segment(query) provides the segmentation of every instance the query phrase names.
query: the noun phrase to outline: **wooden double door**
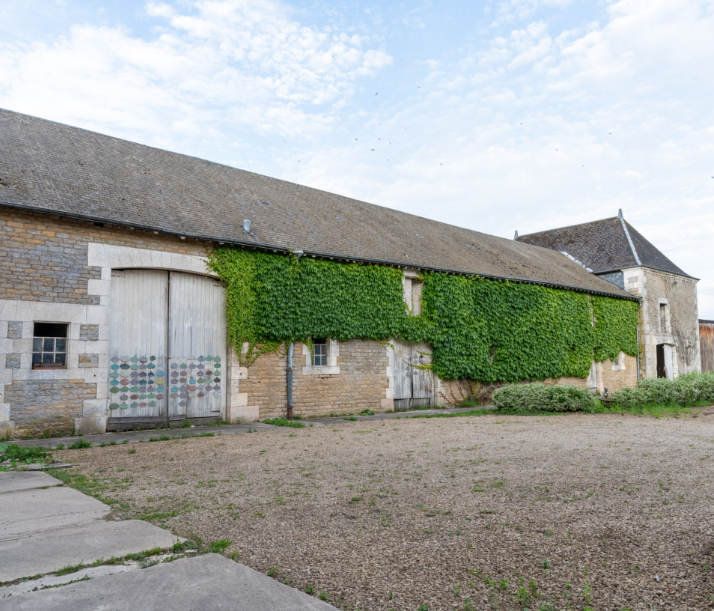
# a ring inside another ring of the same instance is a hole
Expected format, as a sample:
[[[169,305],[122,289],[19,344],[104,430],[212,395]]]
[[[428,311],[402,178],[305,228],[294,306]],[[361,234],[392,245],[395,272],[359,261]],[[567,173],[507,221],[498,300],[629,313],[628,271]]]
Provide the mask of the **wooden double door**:
[[[226,331],[224,307],[225,289],[220,282],[208,277],[184,273],[152,270],[116,270],[112,272],[109,350],[109,395],[110,423],[159,424],[191,419],[218,419],[225,413],[226,395]]]
[[[434,376],[431,370],[427,367],[431,362],[431,356],[427,344],[416,344],[400,341],[393,341],[394,359],[394,411],[399,411],[424,407],[431,407],[435,404],[434,395]]]

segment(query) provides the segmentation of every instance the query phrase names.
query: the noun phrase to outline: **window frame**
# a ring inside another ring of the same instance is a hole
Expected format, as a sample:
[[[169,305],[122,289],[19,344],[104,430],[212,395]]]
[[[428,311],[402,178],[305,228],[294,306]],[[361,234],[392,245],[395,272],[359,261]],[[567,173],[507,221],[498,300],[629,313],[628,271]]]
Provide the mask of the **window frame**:
[[[31,370],[47,370],[68,369],[67,359],[68,355],[69,329],[70,323],[64,323],[33,321],[33,329],[31,359]],[[55,333],[51,333],[49,328],[42,329],[42,325],[49,327],[50,325],[58,327],[64,326],[64,336],[58,334],[59,329],[54,329]],[[57,361],[58,355],[62,355],[61,360]],[[35,359],[39,356],[39,360]]]
[[[329,367],[329,346],[330,342],[328,338],[313,339],[311,362],[312,367]]]

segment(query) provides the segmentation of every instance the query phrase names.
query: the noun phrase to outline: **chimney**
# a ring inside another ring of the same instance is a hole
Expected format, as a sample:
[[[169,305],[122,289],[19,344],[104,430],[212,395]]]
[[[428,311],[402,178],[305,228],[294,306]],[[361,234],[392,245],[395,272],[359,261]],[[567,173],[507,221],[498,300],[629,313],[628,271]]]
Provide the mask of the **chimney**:
[[[517,240],[519,236],[518,232],[516,229],[513,240]]]
[[[622,209],[619,209],[618,214],[618,218],[623,219],[624,219],[623,214],[623,213]]]
[[[250,221],[249,219],[245,219],[243,223],[243,231],[246,233],[250,233]]]

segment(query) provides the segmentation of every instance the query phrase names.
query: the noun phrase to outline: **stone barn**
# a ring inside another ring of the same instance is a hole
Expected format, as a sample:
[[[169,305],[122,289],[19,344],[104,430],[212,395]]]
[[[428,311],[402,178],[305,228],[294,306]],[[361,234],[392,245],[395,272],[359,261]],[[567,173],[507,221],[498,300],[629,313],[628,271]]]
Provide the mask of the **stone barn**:
[[[642,298],[639,332],[640,355],[639,362],[639,378],[663,377],[673,378],[681,374],[701,371],[697,291],[697,279],[687,274],[668,258],[629,223],[625,220],[621,209],[617,217],[520,236],[516,233],[516,241],[558,251],[594,274],[618,287]]]
[[[0,109],[0,439],[72,431],[85,434],[132,428],[167,426],[183,422],[250,421],[284,415],[289,403],[304,416],[388,410],[442,404],[448,380],[441,380],[429,369],[431,346],[401,341],[320,337],[249,360],[250,344],[229,346],[225,307],[227,286],[207,264],[207,253],[220,246],[279,256],[387,268],[400,276],[398,296],[404,315],[421,316],[421,275],[428,272],[463,278],[490,279],[504,286],[547,287],[559,294],[612,299],[620,303],[638,301],[621,287],[634,288],[629,278],[650,277],[649,267],[629,271],[620,287],[592,274],[560,253],[450,225],[276,179]],[[656,272],[662,276],[660,303],[672,306],[672,317],[661,331],[662,342],[676,350],[676,359],[688,358],[679,346],[679,293],[671,290],[672,283],[688,287],[693,281],[681,273]],[[602,362],[610,388],[635,384],[636,358],[622,353],[616,363]],[[552,380],[602,388],[602,371],[589,377]],[[489,367],[498,347],[483,358]]]

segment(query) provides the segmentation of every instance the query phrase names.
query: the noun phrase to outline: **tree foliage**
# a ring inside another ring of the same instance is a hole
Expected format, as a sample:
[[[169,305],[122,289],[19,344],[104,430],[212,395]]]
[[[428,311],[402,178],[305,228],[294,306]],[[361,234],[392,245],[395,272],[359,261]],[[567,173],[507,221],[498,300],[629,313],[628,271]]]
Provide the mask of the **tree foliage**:
[[[464,378],[486,383],[534,380],[564,376],[587,377],[592,359],[615,358],[621,350],[633,356],[637,354],[636,330],[639,306],[630,301],[532,285],[434,272],[423,273],[422,315],[411,316],[403,299],[402,271],[389,267],[303,258],[231,248],[217,248],[210,253],[209,265],[227,285],[226,305],[228,337],[237,348],[249,342],[251,359],[284,343],[328,336],[338,340],[355,339],[425,341],[433,347],[432,369],[442,379]]]

